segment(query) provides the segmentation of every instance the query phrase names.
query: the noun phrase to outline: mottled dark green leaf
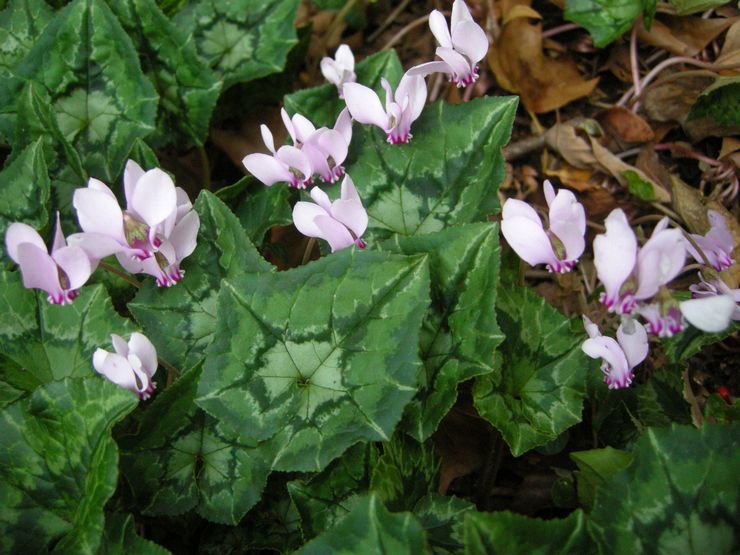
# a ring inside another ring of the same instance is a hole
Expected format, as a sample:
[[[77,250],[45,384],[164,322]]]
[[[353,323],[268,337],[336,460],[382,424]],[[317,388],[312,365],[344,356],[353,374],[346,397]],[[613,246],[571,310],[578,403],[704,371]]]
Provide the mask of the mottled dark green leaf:
[[[718,394],[715,393],[708,397],[704,406],[704,416],[709,422],[726,423],[734,422],[740,420],[740,402],[736,402],[729,403]]]
[[[631,29],[640,14],[644,16],[646,24],[649,28],[656,6],[656,0],[565,0],[565,19],[579,24],[588,30],[596,47],[603,48]]]
[[[369,215],[368,240],[372,242],[396,234],[411,236],[428,234],[455,225],[485,220],[488,215],[499,210],[497,190],[506,170],[500,148],[508,142],[517,105],[517,97],[483,97],[461,105],[451,105],[441,102],[426,107],[420,118],[412,126],[413,139],[407,145],[391,145],[386,142],[385,132],[375,127],[355,125],[347,171],[352,176]]]
[[[138,401],[135,395],[110,383],[100,376],[82,379],[68,379],[41,387],[30,396],[7,406],[0,415],[0,500],[0,551],[7,553],[31,553],[44,552],[54,544],[54,551],[60,553],[96,553],[104,527],[103,507],[116,487],[118,454],[116,444],[110,436],[111,427],[135,407]]]
[[[205,410],[239,432],[244,442],[264,442],[276,446],[275,470],[320,470],[359,440],[388,440],[400,419],[403,409],[416,392],[416,377],[420,363],[417,350],[421,320],[428,303],[428,271],[425,257],[406,257],[349,248],[290,271],[224,279],[219,300],[215,339],[208,350],[197,401]]]
[[[740,133],[740,76],[720,77],[700,95],[689,111],[688,122],[693,123],[704,118],[708,118],[722,130],[722,135],[730,135]]]
[[[553,553],[578,555],[594,552],[586,528],[585,515],[580,509],[563,519],[543,520],[505,511],[488,513],[478,512],[470,512],[464,518],[464,542],[466,555],[544,555]]]
[[[216,327],[216,299],[224,277],[272,271],[272,267],[261,257],[232,212],[212,194],[203,190],[195,203],[194,208],[199,214],[201,223],[196,251],[181,264],[186,276],[176,286],[161,290],[149,279],[127,306],[144,328],[146,333],[155,344],[163,358],[180,369],[192,367],[200,360],[211,341]]]
[[[307,479],[288,482],[288,491],[300,515],[303,534],[306,539],[310,539],[325,531],[333,528],[335,524],[351,511],[360,500],[360,495],[368,490],[371,470],[375,465],[377,458],[377,451],[372,443],[359,443],[350,448],[339,458],[334,461],[323,471]]]
[[[289,114],[299,113],[305,116],[318,127],[324,126],[333,127],[337,117],[346,105],[343,100],[339,98],[337,87],[332,84],[326,84],[319,86],[300,90],[284,97],[284,105]],[[381,84],[381,78],[384,77],[393,87],[397,86],[403,73],[403,69],[397,55],[393,49],[376,53],[358,62],[355,69],[357,82],[374,89],[383,99],[385,94]]]
[[[579,470],[576,474],[578,496],[579,502],[589,511],[593,505],[596,490],[617,472],[628,466],[633,459],[630,453],[608,447],[601,449],[594,449],[586,451],[571,452],[569,456],[576,464]]]
[[[413,510],[414,514],[419,520],[426,532],[428,541],[434,554],[460,553],[463,546],[463,523],[466,514],[475,511],[475,507],[471,502],[452,496],[443,496],[433,493],[429,493],[418,501]]]
[[[246,177],[241,181],[245,182],[246,191],[242,200],[235,208],[235,213],[250,238],[257,244],[261,243],[266,232],[274,225],[289,225],[292,221],[291,207],[288,201],[292,190],[283,186],[267,187],[252,177]]]
[[[143,71],[154,85],[160,97],[160,102],[157,120],[157,134],[151,140],[158,144],[176,145],[179,149],[192,144],[202,145],[207,135],[210,118],[221,89],[221,82],[198,57],[195,47],[188,39],[186,32],[174,24],[159,8],[154,0],[121,0],[110,4],[122,25],[132,39],[139,55]]]
[[[418,441],[424,441],[432,434],[457,399],[457,386],[460,382],[493,371],[495,349],[504,338],[496,322],[495,309],[499,262],[499,225],[486,223],[461,226],[418,237],[396,237],[382,246],[392,251],[408,255],[429,253],[432,304],[423,324],[420,345],[420,351],[424,366],[420,379],[421,389],[407,409],[403,428]]]
[[[5,79],[11,74],[14,67],[30,50],[38,36],[46,26],[51,18],[53,13],[50,7],[42,0],[11,0],[0,15],[0,67],[0,78]],[[4,102],[0,107],[0,141],[5,142],[10,142],[14,125],[14,118],[12,113],[8,114],[3,113],[8,107]]]
[[[114,310],[105,288],[101,285],[87,286],[80,290],[80,295],[70,306],[51,305],[45,300],[46,295],[23,288],[18,273],[2,272],[0,278],[0,355],[14,363],[13,367],[6,365],[2,379],[17,388],[31,390],[40,384],[69,377],[83,377],[95,374],[91,362],[92,353],[99,347],[110,349],[110,334],[115,333],[127,337],[133,330],[131,322],[120,317]]]
[[[670,338],[662,340],[662,344],[663,350],[668,360],[674,363],[681,363],[686,361],[691,357],[699,353],[704,347],[722,340],[731,335],[740,331],[740,323],[734,321],[727,329],[722,332],[716,333],[710,333],[704,332],[692,326],[690,326],[682,332]]]
[[[119,174],[134,141],[149,134],[153,129],[157,103],[157,96],[151,84],[141,72],[137,55],[130,40],[114,15],[102,0],[76,0],[55,14],[24,59],[15,68],[12,78],[0,80],[0,104],[12,104],[28,80],[35,80],[48,90],[59,128],[64,136],[80,154],[85,169],[89,174],[110,183]]]
[[[188,39],[195,43],[198,53],[204,61],[223,81],[225,90],[234,83],[249,81],[282,70],[289,50],[297,41],[294,23],[299,2],[295,0],[238,0],[230,2],[223,2],[216,0],[194,0],[177,13],[173,22],[188,34]]]
[[[669,0],[669,2],[673,7],[678,15],[688,15],[694,13],[703,12],[711,8],[714,8],[726,4],[726,0]]]
[[[333,528],[310,542],[295,553],[302,555],[324,555],[328,553],[336,554],[361,555],[372,553],[386,553],[396,555],[417,555],[430,552],[423,529],[417,519],[410,513],[389,513],[377,496],[371,495],[359,499],[352,511]]]
[[[134,520],[131,515],[116,513],[110,513],[106,515],[104,532],[98,555],[128,555],[134,553],[138,555],[166,555],[170,553],[167,549],[143,538],[136,533]]]
[[[706,425],[700,429],[675,425],[668,428],[647,428],[634,447],[634,460],[628,468],[619,472],[597,491],[595,505],[589,521],[589,529],[602,553],[660,553],[723,554],[736,553],[740,547],[740,536],[737,525],[737,515],[740,508],[737,484],[737,462],[740,456],[740,424]]]
[[[204,518],[219,523],[235,525],[260,498],[274,455],[262,448],[241,444],[213,418],[197,407],[193,402],[201,369],[197,367],[189,371],[157,397],[141,418],[138,435],[121,438],[122,470],[134,491],[138,505],[146,515],[177,515],[193,509]]]
[[[48,206],[50,195],[50,181],[41,143],[39,139],[25,149],[0,172],[0,237],[4,237],[8,226],[15,221],[23,222],[38,230],[46,228],[49,221],[49,213]]]
[[[587,372],[598,372],[596,361],[587,358],[580,349],[586,334],[573,332],[567,319],[543,299],[523,288],[509,285],[498,290],[497,319],[506,338],[497,353],[498,372],[477,378],[473,392],[476,407],[480,414],[500,431],[515,456],[555,439],[560,433],[581,420]]]

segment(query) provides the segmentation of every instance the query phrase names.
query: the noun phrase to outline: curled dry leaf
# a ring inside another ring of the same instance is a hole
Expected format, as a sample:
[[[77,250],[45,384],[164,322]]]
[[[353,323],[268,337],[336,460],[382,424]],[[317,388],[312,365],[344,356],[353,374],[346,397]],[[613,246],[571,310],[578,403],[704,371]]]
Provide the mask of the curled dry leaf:
[[[553,150],[560,154],[568,163],[577,168],[585,169],[594,167],[596,163],[589,141],[586,137],[594,135],[601,136],[603,131],[595,120],[587,119],[575,119],[567,122],[554,125],[545,133],[545,143]]]
[[[727,159],[731,161],[736,168],[740,169],[740,139],[733,137],[724,137],[718,158],[720,160]]]
[[[638,24],[638,38],[640,42],[664,49],[676,55],[693,57],[738,20],[738,18],[709,18],[705,19],[697,16],[690,16],[684,17],[663,15],[655,19],[649,31],[645,29],[643,24]]]
[[[740,20],[733,23],[725,36],[725,40],[719,55],[716,60],[717,64],[725,65],[740,64]],[[740,66],[733,69],[722,70],[721,74],[728,75],[740,73]]]
[[[590,94],[598,82],[598,78],[586,80],[581,76],[575,63],[567,59],[551,59],[544,54],[542,43],[542,32],[540,24],[532,24],[529,19],[522,17],[507,20],[498,39],[489,51],[488,62],[500,86],[513,93],[519,94],[526,109],[535,113],[545,113],[561,107],[576,99]]]
[[[642,117],[623,107],[619,106],[614,106],[601,112],[597,117],[598,120],[607,134],[622,142],[635,143],[643,143],[653,140],[655,135],[651,127]]]

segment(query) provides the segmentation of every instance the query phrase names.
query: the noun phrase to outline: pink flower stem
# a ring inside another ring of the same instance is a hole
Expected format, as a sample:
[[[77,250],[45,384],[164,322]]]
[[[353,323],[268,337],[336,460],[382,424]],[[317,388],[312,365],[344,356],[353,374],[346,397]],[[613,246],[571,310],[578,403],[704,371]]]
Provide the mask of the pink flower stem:
[[[543,39],[552,37],[556,35],[574,30],[582,28],[581,26],[575,23],[567,23],[547,30],[542,32],[541,36]]]
[[[99,266],[109,272],[119,277],[125,281],[132,285],[138,289],[141,288],[142,284],[132,276],[124,272],[112,265],[104,261],[100,261]]]

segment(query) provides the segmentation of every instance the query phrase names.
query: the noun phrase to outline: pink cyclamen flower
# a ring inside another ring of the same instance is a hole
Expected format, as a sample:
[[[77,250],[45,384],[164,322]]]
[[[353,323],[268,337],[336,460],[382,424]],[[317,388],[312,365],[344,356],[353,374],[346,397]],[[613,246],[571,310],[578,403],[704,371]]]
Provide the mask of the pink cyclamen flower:
[[[83,232],[69,237],[70,242],[84,249],[93,260],[98,260],[115,253],[123,267],[133,273],[145,273],[155,276],[158,286],[171,286],[182,278],[183,272],[179,266],[182,260],[194,251],[200,222],[185,191],[175,186],[169,175],[157,168],[145,172],[136,162],[129,160],[124,171],[124,187],[127,204],[126,211],[121,210],[116,197],[105,184],[95,179],[90,179],[87,188],[77,189],[72,199]]]
[[[634,379],[633,369],[647,357],[648,349],[647,331],[639,322],[630,318],[624,321],[617,330],[617,341],[610,337],[602,336],[597,326],[590,321],[587,317],[583,316],[584,326],[589,336],[582,346],[583,352],[591,358],[602,358],[601,370],[604,374],[604,380],[610,389],[615,389],[628,387]]]
[[[299,201],[295,205],[293,211],[293,220],[297,229],[306,236],[324,239],[329,243],[332,252],[348,247],[355,243],[359,248],[365,248],[366,244],[361,238],[368,225],[368,217],[350,175],[346,175],[341,185],[341,191],[339,200],[331,202],[325,192],[316,187],[311,190],[310,194],[315,203]]]
[[[148,399],[156,386],[152,378],[158,366],[156,349],[148,338],[141,333],[133,332],[128,342],[116,334],[110,334],[115,353],[111,353],[103,349],[99,348],[94,352],[92,362],[96,371],[115,384],[136,393],[142,401]]]
[[[354,67],[355,63],[354,56],[349,46],[345,44],[341,44],[337,49],[335,54],[335,58],[325,57],[320,61],[320,69],[325,79],[337,87],[340,98],[343,98],[342,86],[346,83],[356,81],[356,75],[354,71]]]
[[[48,294],[47,298],[50,303],[63,305],[72,302],[78,295],[78,290],[88,279],[94,269],[95,264],[91,262],[84,250],[76,246],[68,246],[62,231],[58,212],[57,214],[56,230],[50,255],[45,243],[36,230],[26,224],[17,222],[10,225],[6,231],[5,240],[7,253],[20,267],[24,287],[43,290]]]
[[[488,50],[489,42],[484,30],[474,21],[465,3],[461,0],[455,0],[452,9],[451,24],[449,28],[443,14],[437,10],[432,11],[429,17],[429,25],[432,32],[440,46],[436,50],[436,54],[444,61],[434,61],[419,65],[410,70],[411,74],[424,75],[434,72],[443,72],[450,75],[450,81],[460,87],[471,85],[478,77],[478,62],[484,58]]]
[[[426,102],[427,92],[426,84],[422,76],[406,73],[402,78],[394,94],[387,80],[381,78],[381,84],[385,91],[385,109],[382,105],[379,97],[372,89],[357,83],[346,83],[343,87],[344,97],[350,113],[354,119],[363,124],[372,124],[378,126],[386,132],[388,142],[392,144],[407,143],[412,136],[410,132],[411,125],[420,115]]]
[[[734,248],[734,240],[727,227],[724,217],[719,212],[712,210],[708,210],[708,218],[711,226],[706,235],[690,234],[696,244],[703,253],[710,265],[717,271],[721,271],[731,266],[734,262],[731,256]],[[706,261],[689,240],[686,240],[686,247],[690,255],[698,262],[702,264]]]
[[[561,273],[569,271],[574,267],[585,248],[584,236],[586,228],[585,211],[572,192],[562,188],[557,194],[548,180],[544,182],[545,197],[549,207],[549,228],[546,232],[542,222],[536,211],[525,202],[509,198],[504,204],[503,210],[502,233],[517,255],[531,265],[546,264],[549,271]]]
[[[686,323],[678,303],[670,297],[666,299],[658,299],[658,302],[637,304],[635,311],[639,314],[647,321],[647,329],[649,333],[661,337],[672,337],[685,329]]]
[[[686,252],[683,238],[680,229],[667,229],[668,219],[664,218],[655,228],[651,237],[642,248],[638,249],[636,237],[622,209],[614,209],[605,220],[606,233],[598,235],[594,240],[594,261],[599,279],[604,285],[605,290],[600,299],[607,308],[620,314],[628,314],[634,309],[638,301],[651,299],[661,288],[672,280],[681,270],[685,261]]]
[[[702,279],[701,283],[689,286],[694,298],[680,303],[681,312],[689,322],[700,330],[708,332],[718,332],[727,328],[731,321],[740,321],[740,289],[732,289],[720,279],[706,281]]]
[[[290,187],[304,189],[312,180],[313,170],[308,156],[295,146],[285,145],[276,150],[272,133],[263,123],[260,128],[264,143],[272,155],[257,153],[247,155],[242,161],[246,169],[268,187],[278,182],[287,182]]]

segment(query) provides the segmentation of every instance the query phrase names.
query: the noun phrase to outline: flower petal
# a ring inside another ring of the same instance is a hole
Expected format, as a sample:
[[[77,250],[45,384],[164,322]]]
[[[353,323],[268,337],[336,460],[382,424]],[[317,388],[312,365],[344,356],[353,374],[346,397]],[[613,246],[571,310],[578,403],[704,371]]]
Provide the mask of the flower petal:
[[[429,16],[429,26],[432,33],[437,41],[441,46],[451,48],[452,46],[452,40],[446,18],[439,10],[433,10]]]
[[[620,288],[633,271],[637,255],[637,241],[624,213],[621,209],[614,209],[605,220],[606,233],[597,235],[593,241],[594,261],[599,279],[605,286],[607,303],[615,301],[619,295]]]
[[[134,191],[139,180],[146,172],[141,168],[137,162],[129,159],[125,167],[123,176],[124,190],[127,206],[132,204],[133,191]]]
[[[617,340],[627,360],[630,369],[635,367],[643,361],[647,356],[649,347],[648,344],[647,332],[644,326],[640,323],[633,319],[630,319],[627,324],[621,323],[617,331]]]
[[[292,214],[293,218],[293,222],[298,231],[304,235],[310,237],[321,237],[322,232],[320,228],[316,225],[314,220],[318,216],[326,216],[327,212],[322,208],[316,204],[310,202],[300,201],[294,205]]]
[[[126,247],[110,236],[99,233],[92,233],[84,232],[71,235],[67,238],[68,246],[76,246],[82,248],[87,254],[92,261],[97,261],[110,255],[124,250]]]
[[[83,231],[111,236],[121,244],[127,244],[124,234],[123,225],[123,213],[116,199],[105,192],[88,187],[74,190],[73,199],[73,205],[76,210],[79,224]]]
[[[313,200],[317,204],[328,214],[331,209],[331,201],[328,196],[323,190],[318,187],[313,187],[310,192],[310,195]]]
[[[475,64],[481,60],[486,56],[489,46],[489,41],[483,29],[473,20],[461,22],[452,26],[452,45],[455,50],[465,55],[471,64]]]
[[[273,156],[260,153],[246,155],[242,162],[246,169],[260,181],[267,186],[271,186],[277,182],[290,182],[291,175],[286,164]]]
[[[18,247],[22,244],[26,243],[34,245],[43,252],[47,252],[47,247],[40,235],[35,229],[24,223],[16,222],[7,227],[5,237],[6,251],[11,259],[19,264],[18,255]]]
[[[51,252],[52,253],[58,249],[62,248],[67,246],[67,245],[61,226],[60,215],[57,210],[56,218],[55,233],[52,245]]]
[[[26,242],[19,245],[17,250],[18,264],[21,270],[24,287],[44,290],[55,299],[60,298],[63,292],[59,279],[57,265],[45,249],[40,249],[37,245]]]
[[[407,116],[409,125],[418,118],[424,108],[427,96],[427,89],[425,81],[423,77],[406,73],[401,79],[395,95],[396,102],[402,105]]]
[[[638,299],[648,299],[656,294],[660,286],[667,284],[680,273],[686,259],[685,241],[681,231],[677,229],[667,229],[654,233],[640,250],[637,259],[637,267],[638,287],[634,297]]]
[[[680,309],[684,317],[695,327],[705,332],[714,333],[725,330],[729,326],[736,308],[735,300],[730,295],[719,295],[710,297],[687,300],[680,303]]]
[[[411,76],[418,76],[425,77],[430,74],[435,73],[452,73],[452,69],[445,61],[433,61],[420,64],[411,68],[406,73]]]
[[[503,220],[501,226],[502,232],[507,241],[518,256],[533,266],[543,263],[549,264],[554,267],[558,265],[558,260],[554,252],[550,241],[540,223],[538,224],[527,218],[517,217]]]
[[[564,244],[567,260],[576,260],[583,254],[585,247],[586,218],[584,209],[571,191],[561,189],[553,199],[550,205],[549,214],[549,230]]]
[[[56,250],[51,256],[56,263],[66,275],[69,280],[69,289],[74,290],[78,289],[84,285],[89,278],[93,270],[92,266],[87,254],[82,248],[74,246],[68,246]]]
[[[131,206],[151,228],[162,222],[177,209],[177,195],[174,183],[169,175],[157,167],[148,171],[139,179],[131,200]]]
[[[521,217],[522,218],[526,218],[534,222],[541,228],[543,224],[541,219],[533,207],[523,201],[516,199],[507,199],[502,209],[502,217],[504,220]]]
[[[627,387],[631,382],[632,378],[632,374],[625,355],[616,340],[610,337],[603,336],[586,340],[581,347],[583,352],[591,358],[602,358],[606,364],[605,373],[605,382],[612,388]]]
[[[332,252],[348,247],[354,244],[354,239],[345,226],[328,215],[319,215],[314,218],[314,222],[321,232],[320,237],[328,242]]]
[[[192,210],[183,217],[177,224],[170,235],[169,240],[175,250],[177,261],[181,261],[192,253],[195,249],[197,245],[197,238],[200,222],[198,213]]]
[[[347,146],[351,143],[352,133],[352,119],[348,109],[345,107],[340,113],[333,128],[336,131],[341,134]]]
[[[585,329],[590,338],[594,338],[602,336],[602,335],[597,325],[592,322],[587,316],[583,315],[582,317],[584,325],[584,329]]]
[[[337,86],[342,85],[341,70],[336,61],[329,57],[323,57],[320,62],[320,69],[323,76],[328,82]]]
[[[388,129],[388,117],[383,107],[377,94],[371,89],[363,85],[356,83],[345,83],[343,87],[343,94],[348,109],[353,118],[357,121],[364,124],[372,124],[377,126],[384,130]]]
[[[130,337],[128,344],[130,354],[136,355],[141,362],[141,369],[151,378],[154,374],[158,366],[158,362],[156,350],[154,346],[148,338],[139,332],[133,332]]]
[[[472,69],[469,60],[464,56],[452,48],[438,47],[436,50],[436,55],[443,59],[450,67],[453,73],[461,78],[464,78],[471,73]]]
[[[275,154],[276,150],[274,144],[274,140],[273,136],[271,132],[267,126],[263,124],[260,125],[260,130],[263,141],[265,145],[271,153]]]
[[[334,202],[331,207],[330,215],[351,230],[357,238],[361,237],[367,228],[368,222],[368,216],[351,178],[347,175],[342,182],[340,199]]]
[[[335,59],[338,64],[345,70],[350,71],[354,71],[355,60],[354,56],[350,47],[345,44],[341,44],[337,49],[335,53]]]
[[[136,376],[127,358],[115,353],[108,353],[99,348],[93,355],[93,365],[96,371],[115,384],[136,393],[144,390],[147,384],[137,383]],[[105,356],[98,354],[100,350]]]
[[[466,4],[463,0],[455,0],[452,7],[451,26],[454,27],[465,21],[474,21]]]

